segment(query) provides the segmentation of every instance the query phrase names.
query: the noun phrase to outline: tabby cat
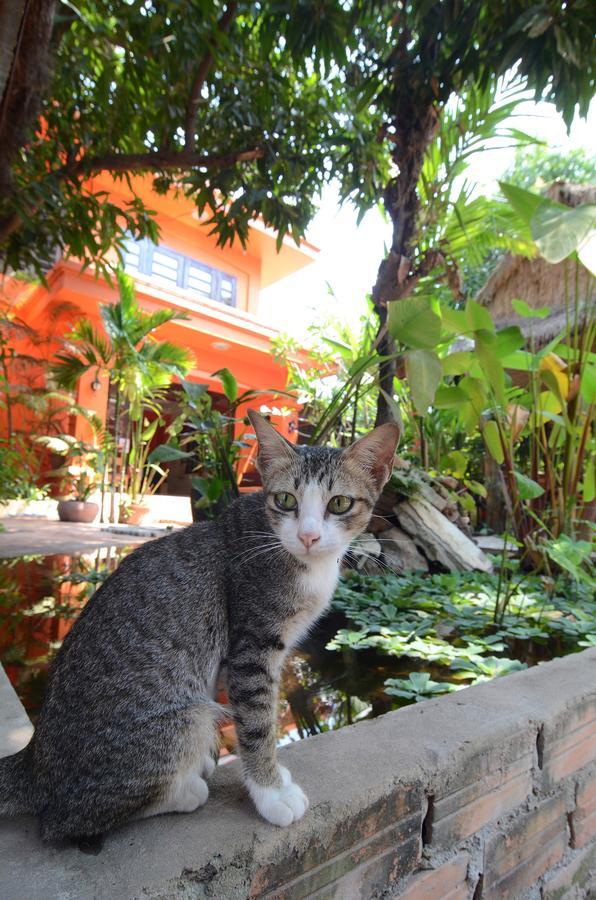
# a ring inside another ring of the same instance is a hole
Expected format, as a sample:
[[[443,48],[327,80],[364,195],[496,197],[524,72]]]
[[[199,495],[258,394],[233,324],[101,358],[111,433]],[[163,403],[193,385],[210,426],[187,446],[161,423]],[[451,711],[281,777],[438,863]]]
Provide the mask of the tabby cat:
[[[52,666],[45,701],[29,746],[0,762],[0,814],[34,813],[39,817],[41,838],[50,841],[97,836],[130,819],[172,812],[191,812],[208,800],[207,778],[213,771],[218,752],[217,722],[226,712],[212,700],[219,671],[225,666],[231,712],[235,722],[246,787],[259,813],[270,823],[287,827],[307,810],[307,797],[276,758],[276,720],[278,681],[286,654],[328,605],[337,584],[340,561],[352,540],[366,527],[377,497],[390,474],[399,433],[396,424],[383,424],[345,450],[290,445],[261,415],[249,413],[259,441],[258,463],[264,489],[234,501],[217,521],[197,524],[137,548],[99,588],[66,638]]]

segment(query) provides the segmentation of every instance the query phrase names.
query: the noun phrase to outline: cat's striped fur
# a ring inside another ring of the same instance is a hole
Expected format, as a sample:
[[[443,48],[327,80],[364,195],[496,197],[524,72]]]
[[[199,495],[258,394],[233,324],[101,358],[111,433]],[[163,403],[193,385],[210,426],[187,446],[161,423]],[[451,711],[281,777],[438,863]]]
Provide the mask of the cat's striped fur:
[[[390,472],[398,434],[396,426],[384,425],[345,451],[322,448],[291,448],[262,417],[251,415],[259,440],[259,462],[264,488],[233,503],[216,522],[198,524],[142,546],[127,557],[90,600],[64,642],[52,667],[45,702],[31,742],[23,751],[0,762],[0,813],[33,812],[39,816],[42,839],[55,840],[100,834],[129,819],[165,812],[194,810],[208,799],[207,776],[212,772],[217,754],[217,721],[223,712],[212,700],[218,672],[225,667],[247,787],[259,812],[271,823],[287,826],[306,811],[307,798],[276,759],[276,715],[279,678],[286,654],[327,606],[336,587],[340,560],[352,539],[365,527],[377,496]],[[355,500],[345,515],[331,515],[326,505],[335,494]],[[279,509],[276,499],[282,491],[293,495],[298,506],[291,511]]]

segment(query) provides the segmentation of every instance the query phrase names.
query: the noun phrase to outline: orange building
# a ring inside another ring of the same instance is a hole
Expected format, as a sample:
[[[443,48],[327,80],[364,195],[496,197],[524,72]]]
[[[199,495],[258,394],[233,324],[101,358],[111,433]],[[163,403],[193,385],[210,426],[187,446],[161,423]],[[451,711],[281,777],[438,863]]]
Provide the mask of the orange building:
[[[270,351],[278,330],[258,320],[259,291],[314,261],[317,250],[304,241],[299,247],[287,238],[277,253],[276,234],[257,221],[252,223],[246,248],[237,243],[222,249],[200,221],[195,206],[186,198],[153,193],[150,177],[135,177],[134,186],[149,208],[155,210],[161,237],[157,246],[147,239],[137,242],[130,240],[126,248],[124,268],[134,279],[140,307],[149,312],[165,307],[185,312],[190,318],[165,324],[158,332],[159,340],[168,340],[191,350],[197,362],[187,378],[208,384],[213,395],[221,393],[221,383],[214,373],[225,366],[233,372],[241,391],[251,389],[284,390],[287,378],[286,368],[275,361]],[[100,328],[99,305],[117,301],[117,291],[90,269],[82,270],[77,261],[60,259],[47,274],[47,285],[24,286],[12,304],[19,317],[35,330],[46,329],[49,322],[54,322],[55,337],[60,334],[60,311],[68,308]],[[94,370],[85,374],[78,385],[77,401],[106,421],[109,407],[107,378],[98,378]],[[118,206],[130,199],[125,181],[115,181],[106,173],[93,179],[93,190],[107,190]],[[83,439],[88,437],[88,424],[80,417],[70,422],[69,431]],[[292,431],[292,416],[287,416],[277,422],[285,432]],[[46,341],[47,355],[56,350],[56,341]],[[22,421],[13,421],[14,430],[24,430]]]

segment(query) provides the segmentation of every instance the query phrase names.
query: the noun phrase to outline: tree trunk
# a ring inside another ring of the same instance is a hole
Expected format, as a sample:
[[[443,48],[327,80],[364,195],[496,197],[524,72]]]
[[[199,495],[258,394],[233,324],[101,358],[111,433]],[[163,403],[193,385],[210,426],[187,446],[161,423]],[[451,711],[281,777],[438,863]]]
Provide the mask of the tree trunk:
[[[393,225],[391,248],[385,259],[381,262],[372,292],[373,304],[379,318],[379,326],[376,340],[379,353],[384,356],[395,355],[395,344],[387,330],[388,304],[407,297],[412,291],[423,272],[420,267],[421,259],[414,261],[417,236],[417,218],[419,206],[417,186],[426,152],[435,135],[438,122],[434,104],[424,105],[420,108],[411,105],[407,97],[407,89],[402,86],[402,105],[396,109],[394,121],[398,136],[394,144],[393,160],[400,173],[388,183],[384,192],[384,205]],[[379,425],[394,419],[383,391],[392,398],[396,362],[394,357],[379,364],[379,392],[375,425]]]
[[[13,63],[17,50],[21,33],[26,3],[25,0],[5,0],[0,6],[0,109],[8,81],[13,67]]]
[[[27,132],[35,122],[40,110],[41,99],[50,80],[49,51],[56,4],[55,0],[5,0],[0,10],[0,197],[10,195],[11,185],[10,168],[16,154],[23,143]]]

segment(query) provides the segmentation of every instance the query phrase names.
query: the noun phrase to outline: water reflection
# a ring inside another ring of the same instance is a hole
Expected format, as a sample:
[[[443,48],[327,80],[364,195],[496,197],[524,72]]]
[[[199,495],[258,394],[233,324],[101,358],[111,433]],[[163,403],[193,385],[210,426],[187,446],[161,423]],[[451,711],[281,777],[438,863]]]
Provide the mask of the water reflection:
[[[79,613],[98,585],[116,567],[129,548],[100,548],[92,553],[79,556],[58,555],[52,556],[30,556],[0,560],[0,660],[33,722],[41,705],[45,688],[49,663],[59,648]]]
[[[101,582],[133,548],[104,547],[83,555],[34,556],[0,560],[0,660],[31,718],[35,721],[43,699],[49,664],[81,610]],[[345,622],[342,614],[330,613],[317,627],[302,646],[289,657],[282,680],[278,721],[278,736],[280,745],[350,724],[363,718],[383,713],[400,704],[384,692],[383,683],[387,677],[398,677],[405,673],[399,661],[367,651],[328,651],[324,647]],[[233,725],[225,725],[222,730],[222,756],[231,755],[235,744]],[[222,681],[216,699],[226,702],[225,685]]]

